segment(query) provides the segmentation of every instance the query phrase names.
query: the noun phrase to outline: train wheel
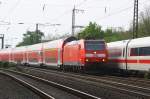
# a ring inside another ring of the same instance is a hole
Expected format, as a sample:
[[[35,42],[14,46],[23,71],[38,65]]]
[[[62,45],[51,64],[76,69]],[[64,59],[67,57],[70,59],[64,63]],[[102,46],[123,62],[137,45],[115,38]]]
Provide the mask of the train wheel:
[[[75,71],[78,72],[78,69],[76,65],[75,67]]]
[[[65,64],[63,70],[64,68],[64,73],[66,70],[66,66]]]
[[[71,67],[71,72],[74,72],[74,66]]]
[[[62,64],[61,69],[64,73],[65,69],[65,66],[63,65]]]
[[[58,70],[61,71],[62,71],[62,65],[60,65]]]
[[[73,72],[75,72],[75,66],[73,66]]]
[[[24,63],[23,66],[27,66],[27,63]]]
[[[75,66],[75,72],[76,72],[80,71],[78,70],[78,66]]]
[[[75,66],[75,71],[78,72],[78,68],[79,67]]]
[[[42,62],[40,65],[40,68],[44,68],[44,64]]]
[[[81,66],[81,73],[85,73],[85,67],[83,66]]]
[[[71,65],[70,70],[71,73],[73,71],[73,67]]]
[[[69,72],[71,72],[71,66],[69,66],[68,69]]]
[[[75,69],[72,71],[77,72],[77,70],[76,66],[72,67]]]
[[[78,72],[81,72],[81,66],[78,66]]]
[[[28,64],[25,66],[30,67],[30,64],[26,63]]]

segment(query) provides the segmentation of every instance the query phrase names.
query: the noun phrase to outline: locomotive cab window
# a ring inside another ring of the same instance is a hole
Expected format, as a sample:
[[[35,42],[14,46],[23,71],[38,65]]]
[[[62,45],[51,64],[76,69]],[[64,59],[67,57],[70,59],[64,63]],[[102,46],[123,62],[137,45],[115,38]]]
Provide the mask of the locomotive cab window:
[[[88,50],[104,50],[105,48],[105,42],[103,41],[85,41],[85,49]]]

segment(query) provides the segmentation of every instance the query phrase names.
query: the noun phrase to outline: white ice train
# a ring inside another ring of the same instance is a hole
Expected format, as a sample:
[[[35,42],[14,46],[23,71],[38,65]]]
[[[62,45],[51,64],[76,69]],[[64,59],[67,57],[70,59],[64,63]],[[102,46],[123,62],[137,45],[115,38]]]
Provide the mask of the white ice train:
[[[112,42],[107,44],[108,48],[108,49],[109,58],[108,56],[109,61],[109,65],[107,66],[111,66],[108,68],[114,68],[122,70],[127,70],[144,71],[150,71],[150,37],[145,37],[143,38],[139,38],[135,39],[127,40]]]

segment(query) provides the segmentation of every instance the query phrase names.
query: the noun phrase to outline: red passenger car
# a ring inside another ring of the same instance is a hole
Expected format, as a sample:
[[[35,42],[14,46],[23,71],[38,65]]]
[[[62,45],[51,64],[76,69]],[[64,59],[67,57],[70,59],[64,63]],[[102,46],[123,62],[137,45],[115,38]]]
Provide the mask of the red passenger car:
[[[42,56],[43,44],[41,43],[37,44],[35,44],[33,45],[27,46],[26,53],[27,58],[26,63],[30,65],[33,65],[38,66],[42,64],[42,60],[43,54]]]
[[[57,69],[63,68],[63,57],[64,45],[69,42],[72,41],[76,40],[76,38],[74,37],[70,37],[68,38],[62,39],[51,41],[44,43],[43,44],[43,64],[49,67],[51,67]]]
[[[11,61],[10,60],[10,57],[11,49],[4,49],[0,50],[0,61],[7,62]]]
[[[81,40],[77,41],[73,41],[68,43],[64,46],[63,59],[63,63],[66,68],[68,67],[74,69],[87,69],[100,67],[100,64],[107,62],[107,49],[106,44],[104,40]]]
[[[25,56],[26,52],[26,46],[21,46],[23,47],[17,47],[12,49],[10,54],[10,58],[11,62],[17,63],[18,65],[18,63],[22,64],[26,63],[26,54]]]
[[[64,69],[69,68],[77,70],[82,70],[90,68],[95,66],[96,65],[101,68],[100,64],[107,62],[107,52],[105,42],[104,40],[78,40],[74,37],[70,37],[68,38],[62,39],[46,42],[32,45],[20,47],[17,47],[13,49],[9,49],[1,50],[0,53],[0,61],[7,61],[16,63],[32,65],[41,66],[45,66],[52,67],[58,69]]]

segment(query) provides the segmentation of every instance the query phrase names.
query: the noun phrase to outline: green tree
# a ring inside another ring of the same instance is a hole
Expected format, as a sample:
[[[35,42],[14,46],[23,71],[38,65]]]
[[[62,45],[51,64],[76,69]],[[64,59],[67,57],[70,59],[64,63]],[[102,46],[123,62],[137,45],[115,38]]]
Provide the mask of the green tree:
[[[104,34],[104,31],[100,28],[102,27],[98,25],[94,22],[95,23],[90,22],[88,26],[82,31],[78,33],[77,37],[80,39],[102,39]]]
[[[138,37],[141,37],[150,36],[150,27],[149,29],[150,25],[150,7],[146,7],[145,10],[140,13],[138,27]],[[133,23],[132,23],[129,30],[131,33],[133,30]]]
[[[23,41],[18,44],[17,46],[21,46],[30,45],[38,43],[40,43],[42,39],[42,36],[44,36],[44,33],[38,30],[37,32],[33,31],[27,31],[27,33],[23,34],[24,38],[23,36]]]
[[[146,36],[150,36],[150,7],[147,7],[142,13],[141,11],[139,23],[139,27],[138,32],[139,30],[139,35],[137,36],[141,37]]]
[[[129,39],[133,38],[132,37],[132,33],[128,31],[122,31],[124,30],[120,31],[110,29],[106,29],[104,34],[104,38],[106,42],[110,42],[122,40]]]

